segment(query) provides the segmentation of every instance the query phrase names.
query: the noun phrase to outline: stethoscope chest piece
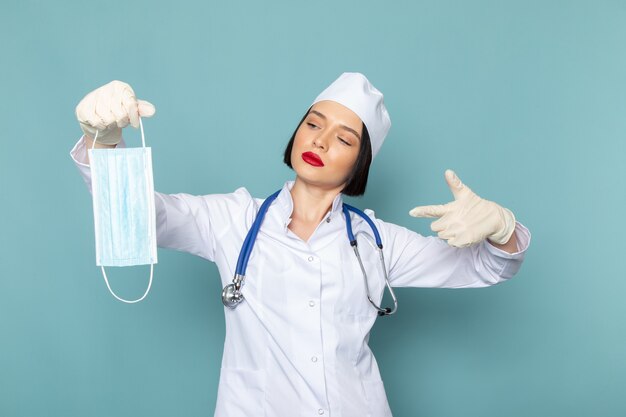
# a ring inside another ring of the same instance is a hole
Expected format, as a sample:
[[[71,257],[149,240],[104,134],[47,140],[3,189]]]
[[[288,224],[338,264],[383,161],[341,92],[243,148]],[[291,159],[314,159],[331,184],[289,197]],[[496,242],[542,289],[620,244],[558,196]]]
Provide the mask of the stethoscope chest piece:
[[[222,297],[222,301],[225,306],[234,309],[237,305],[243,301],[244,297],[241,291],[241,289],[245,280],[245,275],[235,274],[234,278],[232,283],[228,285],[223,288]]]
[[[347,233],[350,244],[353,248],[363,275],[364,284],[367,292],[367,297],[372,306],[375,308],[380,316],[384,316],[394,314],[397,309],[397,300],[388,279],[383,253],[383,246],[381,238],[377,228],[374,223],[364,212],[349,205],[343,204],[343,212],[345,216]],[[359,254],[357,241],[352,231],[352,226],[349,210],[363,218],[370,226],[375,238],[375,245],[378,251],[384,275],[385,283],[392,297],[394,306],[393,309],[389,308],[382,308],[375,303],[370,294],[367,275]],[[245,299],[241,291],[244,283],[246,267],[264,217],[273,200],[277,197],[281,190],[279,190],[267,198],[261,206],[253,223],[246,236],[240,252],[233,280],[231,284],[225,286],[222,293],[222,302],[227,307],[233,309]]]
[[[235,287],[235,284],[230,284],[225,286],[222,293],[222,301],[225,306],[231,308],[235,308],[244,299],[243,295],[240,290]]]

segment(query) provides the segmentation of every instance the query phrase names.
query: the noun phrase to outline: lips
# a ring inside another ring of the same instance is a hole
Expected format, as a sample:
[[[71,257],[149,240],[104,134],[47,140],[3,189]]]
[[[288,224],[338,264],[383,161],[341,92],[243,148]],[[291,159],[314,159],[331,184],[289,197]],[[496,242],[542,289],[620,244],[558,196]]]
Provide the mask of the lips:
[[[309,164],[317,167],[321,167],[325,165],[324,164],[321,159],[318,155],[312,152],[304,152],[302,155],[302,159]]]

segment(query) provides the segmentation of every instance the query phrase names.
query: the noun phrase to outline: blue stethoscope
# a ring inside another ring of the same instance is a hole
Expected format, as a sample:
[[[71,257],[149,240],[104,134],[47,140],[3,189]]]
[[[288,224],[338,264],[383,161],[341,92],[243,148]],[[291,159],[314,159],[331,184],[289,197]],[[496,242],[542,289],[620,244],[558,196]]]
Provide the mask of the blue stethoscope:
[[[354,207],[344,203],[342,208],[346,221],[347,232],[350,244],[352,246],[361,268],[369,302],[378,312],[379,317],[394,314],[397,309],[397,299],[389,282],[383,254],[383,245],[378,230],[372,220],[362,211]],[[375,303],[370,296],[367,275],[358,250],[357,240],[353,234],[349,211],[351,211],[362,217],[370,226],[374,235],[377,249],[378,250],[386,285],[391,295],[394,305],[393,309],[389,308],[382,308]],[[233,309],[244,299],[241,289],[244,283],[247,264],[263,220],[268,209],[271,204],[281,191],[281,189],[267,198],[261,206],[257,214],[256,218],[245,239],[240,252],[233,281],[232,283],[224,287],[222,294],[222,301],[225,306]]]

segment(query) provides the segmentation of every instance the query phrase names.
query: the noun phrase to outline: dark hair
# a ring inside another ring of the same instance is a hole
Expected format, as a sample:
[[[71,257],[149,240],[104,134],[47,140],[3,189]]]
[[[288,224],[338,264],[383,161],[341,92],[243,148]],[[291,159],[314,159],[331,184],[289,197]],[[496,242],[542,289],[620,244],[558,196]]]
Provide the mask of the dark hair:
[[[365,192],[369,171],[372,159],[372,153],[369,133],[364,123],[362,125],[362,132],[359,151],[356,161],[350,173],[345,187],[341,192],[348,196],[362,196]],[[291,155],[296,133],[309,113],[309,108],[295,129],[286,147],[283,160],[286,165],[293,169],[291,162]]]

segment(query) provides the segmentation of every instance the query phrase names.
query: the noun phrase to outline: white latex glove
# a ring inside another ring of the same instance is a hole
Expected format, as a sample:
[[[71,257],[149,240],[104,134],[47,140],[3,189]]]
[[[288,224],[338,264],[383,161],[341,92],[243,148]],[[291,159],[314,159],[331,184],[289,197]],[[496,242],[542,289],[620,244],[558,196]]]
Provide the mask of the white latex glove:
[[[492,242],[499,244],[506,244],[515,230],[515,217],[511,211],[493,202],[480,198],[470,188],[463,184],[453,171],[448,169],[445,173],[445,178],[454,197],[454,201],[443,205],[417,206],[408,213],[414,217],[441,217],[431,224],[431,228],[442,239],[446,239],[448,244],[455,247],[466,247],[479,242],[487,238]]]
[[[96,89],[85,96],[76,107],[76,116],[84,133],[92,139],[94,138],[98,129],[97,142],[109,145],[114,145],[120,143],[122,136],[122,129],[130,123],[135,128],[139,127],[139,117],[149,117],[155,114],[155,107],[147,101],[136,99],[133,89],[126,83],[115,80]]]

